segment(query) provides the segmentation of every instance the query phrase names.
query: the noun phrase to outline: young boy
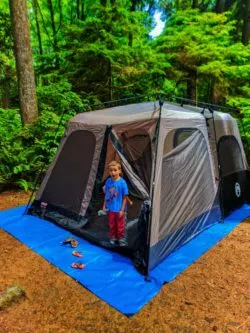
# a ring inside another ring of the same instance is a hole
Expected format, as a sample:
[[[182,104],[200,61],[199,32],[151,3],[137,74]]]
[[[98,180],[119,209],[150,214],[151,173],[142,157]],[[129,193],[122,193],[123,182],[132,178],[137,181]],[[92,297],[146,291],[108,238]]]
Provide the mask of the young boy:
[[[115,246],[118,241],[119,246],[126,246],[124,217],[127,200],[128,193],[128,189],[126,181],[121,177],[121,167],[120,163],[116,161],[109,162],[109,171],[110,177],[106,180],[104,188],[105,196],[103,207],[104,211],[108,210],[108,216],[110,232],[110,243]]]

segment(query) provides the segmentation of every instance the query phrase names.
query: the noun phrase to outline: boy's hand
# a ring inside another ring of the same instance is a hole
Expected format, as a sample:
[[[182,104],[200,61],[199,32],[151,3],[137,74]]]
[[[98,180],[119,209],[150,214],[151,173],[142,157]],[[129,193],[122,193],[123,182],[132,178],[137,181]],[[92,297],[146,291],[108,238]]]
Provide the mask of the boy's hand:
[[[122,209],[119,213],[119,217],[123,217],[124,213],[124,211]]]

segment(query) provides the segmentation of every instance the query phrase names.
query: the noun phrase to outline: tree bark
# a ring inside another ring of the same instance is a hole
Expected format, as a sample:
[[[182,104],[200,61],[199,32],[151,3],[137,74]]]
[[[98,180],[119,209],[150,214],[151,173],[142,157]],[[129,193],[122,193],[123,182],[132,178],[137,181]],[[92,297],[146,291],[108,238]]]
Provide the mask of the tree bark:
[[[32,54],[30,42],[30,37],[29,24],[26,4],[26,0],[9,0],[10,11],[13,30],[14,44],[14,48],[15,54],[17,75],[18,79],[19,91],[20,111],[21,115],[22,123],[25,124],[31,123],[37,119],[38,115],[37,101],[36,97],[35,80],[33,67],[32,60]]]
[[[225,11],[225,0],[216,0],[215,12],[217,13],[221,13]]]
[[[243,20],[242,37],[242,42],[245,46],[246,45],[249,43],[250,37],[250,1],[248,0],[244,0],[243,3]]]

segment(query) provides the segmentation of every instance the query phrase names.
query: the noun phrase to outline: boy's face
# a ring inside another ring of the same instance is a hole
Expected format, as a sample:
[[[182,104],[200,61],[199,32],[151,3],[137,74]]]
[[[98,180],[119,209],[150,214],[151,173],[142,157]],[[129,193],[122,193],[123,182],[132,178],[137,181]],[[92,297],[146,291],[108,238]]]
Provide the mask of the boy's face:
[[[120,174],[120,170],[119,170],[118,166],[110,166],[109,171],[109,175],[110,173],[111,178],[115,180],[119,178]]]

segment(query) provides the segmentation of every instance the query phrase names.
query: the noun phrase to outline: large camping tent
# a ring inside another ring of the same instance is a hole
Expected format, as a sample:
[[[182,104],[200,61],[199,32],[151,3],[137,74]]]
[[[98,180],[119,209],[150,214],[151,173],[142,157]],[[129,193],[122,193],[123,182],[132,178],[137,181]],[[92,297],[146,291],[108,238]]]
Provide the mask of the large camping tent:
[[[228,114],[190,106],[184,106],[168,103],[147,102],[82,113],[75,116],[69,123],[56,155],[29,210],[29,214],[37,214],[103,246],[109,247],[108,221],[106,216],[98,216],[98,210],[102,208],[104,194],[102,189],[103,183],[108,175],[108,163],[114,159],[119,159],[122,165],[124,177],[128,183],[130,195],[135,204],[128,210],[127,225],[127,237],[128,245],[126,253],[132,256],[135,266],[142,272],[146,274],[168,255],[206,228],[219,221],[237,207],[250,200],[249,189],[249,174],[247,162],[236,121]]]

